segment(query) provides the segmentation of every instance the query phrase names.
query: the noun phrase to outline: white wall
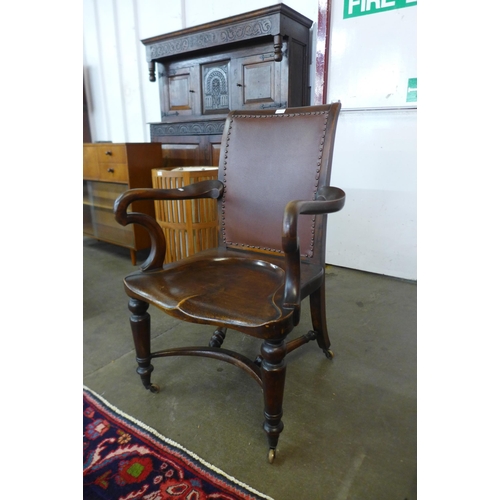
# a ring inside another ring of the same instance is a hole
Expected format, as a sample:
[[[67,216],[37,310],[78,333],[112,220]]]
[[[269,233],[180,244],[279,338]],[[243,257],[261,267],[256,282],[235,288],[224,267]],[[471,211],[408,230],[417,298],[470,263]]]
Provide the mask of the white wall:
[[[400,106],[405,90],[401,86],[416,66],[416,47],[413,39],[416,25],[416,7],[387,12],[347,21],[342,19],[342,0],[333,0],[330,69],[327,97],[329,102],[341,100],[344,106],[340,116],[331,184],[344,188],[347,194],[346,206],[340,213],[330,216],[326,260],[331,264],[409,279],[416,279],[416,110],[361,111],[371,105]],[[159,95],[158,84],[150,82],[142,39],[227,17],[278,3],[267,0],[222,2],[213,0],[83,0],[83,50],[84,76],[88,93],[92,136],[93,141],[134,142],[150,142],[148,122],[160,121]],[[318,0],[285,0],[287,5],[313,20],[313,55],[318,9]],[[311,67],[311,84],[314,89],[315,60]],[[363,47],[368,48],[370,53],[359,51]]]
[[[84,49],[83,64],[90,118],[92,141],[134,142],[150,142],[148,122],[159,121],[159,106],[158,85],[150,82],[144,48],[140,40],[152,36],[179,29],[183,27],[183,0],[156,1],[124,0],[83,0]]]
[[[417,279],[417,209],[416,205],[417,167],[417,118],[416,103],[407,101],[408,79],[417,77],[416,42],[417,9],[415,5],[406,8],[343,19],[343,1],[333,0],[329,68],[328,101],[341,100],[343,109],[339,119],[331,183],[346,190],[346,204],[342,211],[328,218],[327,262],[342,266],[413,280]]]
[[[417,239],[416,175],[417,171],[416,154],[416,112],[412,110],[404,111],[383,110],[379,111],[345,111],[340,115],[337,133],[331,183],[344,189],[346,193],[346,204],[341,212],[328,216],[327,262],[346,267],[408,279],[415,280],[417,275]]]

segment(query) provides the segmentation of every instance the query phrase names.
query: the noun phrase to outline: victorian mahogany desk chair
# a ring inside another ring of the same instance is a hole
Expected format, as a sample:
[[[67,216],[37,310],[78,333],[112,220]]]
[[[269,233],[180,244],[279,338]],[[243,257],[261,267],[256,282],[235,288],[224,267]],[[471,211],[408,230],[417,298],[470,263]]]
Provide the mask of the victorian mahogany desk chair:
[[[341,104],[260,111],[234,111],[228,114],[222,138],[218,180],[204,181],[177,189],[131,189],[115,201],[115,218],[121,224],[138,223],[148,228],[152,241],[151,253],[140,269],[124,279],[125,291],[129,297],[130,321],[136,350],[139,374],[145,387],[153,392],[160,390],[151,382],[152,358],[177,355],[206,356],[231,363],[245,370],[261,385],[264,395],[264,426],[269,446],[268,460],[273,463],[280,433],[283,429],[282,406],[286,369],[286,354],[314,339],[329,359],[333,357],[326,325],[324,268],[325,264],[326,214],[340,210],[344,206],[345,194],[341,189],[329,186],[335,131]],[[166,244],[162,231],[154,219],[146,215],[127,211],[127,205],[138,200],[183,200],[214,197],[218,201],[219,227],[219,243],[217,248],[203,251],[179,261],[163,266]],[[150,303],[176,318],[190,322],[216,326],[209,345],[169,349],[155,352],[150,351],[150,317],[147,311]],[[221,348],[228,329],[262,339],[260,354],[253,360],[233,351]],[[287,343],[287,337],[300,320],[301,302],[309,296],[313,330]]]

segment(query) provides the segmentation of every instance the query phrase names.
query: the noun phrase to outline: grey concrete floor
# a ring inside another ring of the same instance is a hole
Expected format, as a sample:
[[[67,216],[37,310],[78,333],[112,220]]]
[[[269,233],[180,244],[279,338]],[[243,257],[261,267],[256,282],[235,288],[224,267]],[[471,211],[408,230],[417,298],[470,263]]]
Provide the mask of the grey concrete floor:
[[[177,442],[232,476],[277,500],[415,500],[417,486],[417,287],[415,283],[329,265],[327,279],[327,317],[335,360],[328,361],[314,341],[289,354],[284,404],[284,430],[280,438],[277,457],[273,465],[267,464],[267,443],[262,426],[262,393],[255,381],[237,367],[215,360],[195,357],[159,358],[154,363],[153,381],[162,387],[157,395],[144,389],[136,372],[135,355],[128,321],[129,313],[121,278],[134,270],[127,249],[85,238],[83,244],[84,299],[83,383],[123,411]],[[151,308],[153,349],[208,343],[213,327],[181,323]],[[259,341],[234,332],[228,332],[224,347],[242,352],[252,359],[259,351]],[[308,305],[305,300],[301,322],[289,338],[302,335],[311,328]],[[139,252],[139,262],[147,255]]]

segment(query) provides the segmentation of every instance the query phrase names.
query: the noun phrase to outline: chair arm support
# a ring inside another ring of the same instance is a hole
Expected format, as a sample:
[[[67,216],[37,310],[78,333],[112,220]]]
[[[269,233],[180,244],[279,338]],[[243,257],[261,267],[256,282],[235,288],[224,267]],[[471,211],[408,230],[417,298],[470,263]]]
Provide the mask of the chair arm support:
[[[302,214],[316,214],[314,215],[333,213],[342,209],[345,203],[345,192],[339,188],[328,186],[323,186],[318,190],[315,200],[295,200],[288,203],[285,208],[283,221],[282,240],[282,248],[285,254],[285,280],[284,307],[295,308],[295,320],[297,325],[300,315],[300,242],[297,234],[298,216]]]
[[[160,226],[154,218],[146,214],[135,212],[127,212],[128,206],[133,202],[145,200],[181,200],[205,198],[218,198],[222,195],[223,189],[223,184],[217,180],[208,180],[188,185],[182,188],[172,189],[139,188],[126,191],[117,198],[114,205],[114,212],[116,221],[123,226],[133,223],[141,225],[148,230],[151,240],[151,249],[150,254],[141,267],[142,271],[158,269],[162,269],[166,250],[166,244],[164,235]]]

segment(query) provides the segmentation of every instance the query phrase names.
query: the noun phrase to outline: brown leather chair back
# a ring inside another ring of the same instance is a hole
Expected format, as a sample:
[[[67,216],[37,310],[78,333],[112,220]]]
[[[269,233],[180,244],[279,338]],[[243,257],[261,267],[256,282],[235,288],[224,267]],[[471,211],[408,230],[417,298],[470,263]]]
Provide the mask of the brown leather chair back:
[[[222,140],[218,179],[224,183],[224,195],[219,204],[221,244],[230,247],[276,252],[281,252],[282,223],[285,206],[290,200],[314,200],[319,187],[329,184],[335,131],[341,104],[298,108],[290,108],[282,112],[274,110],[254,111],[234,111],[229,114]],[[302,215],[299,222],[299,235],[302,255],[319,261],[324,260],[324,216]]]

